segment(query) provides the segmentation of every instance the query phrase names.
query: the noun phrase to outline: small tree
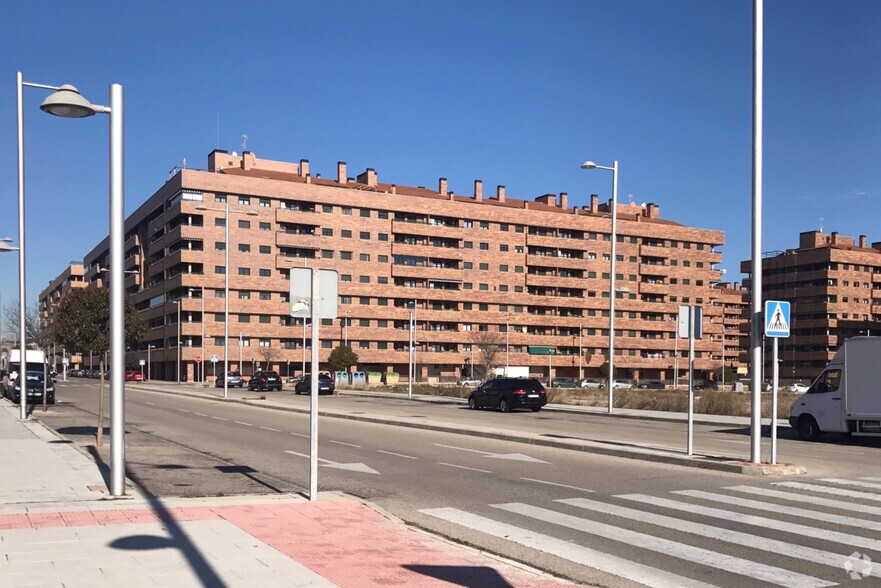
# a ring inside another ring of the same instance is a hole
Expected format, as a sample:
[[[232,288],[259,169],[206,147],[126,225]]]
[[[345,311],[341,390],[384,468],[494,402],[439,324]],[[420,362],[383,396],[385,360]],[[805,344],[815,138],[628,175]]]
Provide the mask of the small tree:
[[[472,341],[477,347],[480,353],[479,364],[475,364],[476,372],[484,372],[477,377],[489,378],[500,361],[500,356],[504,351],[504,337],[501,332],[479,331],[473,332]]]
[[[349,346],[340,345],[332,351],[329,357],[329,362],[332,368],[336,371],[349,371],[350,367],[358,363],[358,355],[352,351],[351,347]]]
[[[35,307],[26,308],[25,323],[25,333],[27,340],[30,345],[37,345],[39,348],[44,349],[49,346],[54,339],[51,330],[42,328],[38,309]],[[19,338],[20,318],[20,305],[16,302],[4,308],[4,320],[7,331],[13,333],[16,340]]]
[[[270,347],[258,347],[258,354],[263,362],[264,362],[267,370],[271,369],[271,362],[275,361],[280,355],[278,348],[269,346]]]
[[[55,339],[68,349],[84,353],[96,353],[99,357],[100,378],[96,443],[101,446],[103,431],[104,386],[104,353],[108,351],[110,339],[110,303],[108,289],[82,289],[73,291],[64,297],[60,303],[55,326]],[[134,346],[147,331],[147,324],[139,315],[130,301],[126,298],[124,312],[126,346]],[[123,370],[125,365],[111,366],[116,370]]]

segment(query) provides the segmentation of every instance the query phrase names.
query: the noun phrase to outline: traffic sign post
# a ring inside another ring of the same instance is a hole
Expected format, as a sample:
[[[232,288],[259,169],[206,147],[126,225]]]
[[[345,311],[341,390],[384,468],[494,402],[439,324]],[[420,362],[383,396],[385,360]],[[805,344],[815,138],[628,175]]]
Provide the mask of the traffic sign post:
[[[765,304],[765,335],[773,339],[772,348],[772,381],[771,422],[771,465],[777,464],[777,406],[779,369],[778,358],[778,338],[790,336],[790,303],[785,301],[778,301],[768,300]]]
[[[678,337],[688,337],[689,341],[688,371],[689,375],[688,392],[687,437],[687,454],[692,456],[693,450],[694,414],[694,380],[693,376],[694,360],[694,339],[702,339],[702,306],[686,306],[679,306],[676,336],[678,342]],[[674,377],[678,379],[678,372]]]

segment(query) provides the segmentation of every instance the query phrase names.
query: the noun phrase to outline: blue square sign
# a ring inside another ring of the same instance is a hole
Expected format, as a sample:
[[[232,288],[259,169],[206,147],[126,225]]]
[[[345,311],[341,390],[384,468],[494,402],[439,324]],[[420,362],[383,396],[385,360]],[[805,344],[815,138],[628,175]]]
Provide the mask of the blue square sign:
[[[769,337],[790,337],[790,303],[785,301],[777,301],[769,300],[765,302],[765,335]]]

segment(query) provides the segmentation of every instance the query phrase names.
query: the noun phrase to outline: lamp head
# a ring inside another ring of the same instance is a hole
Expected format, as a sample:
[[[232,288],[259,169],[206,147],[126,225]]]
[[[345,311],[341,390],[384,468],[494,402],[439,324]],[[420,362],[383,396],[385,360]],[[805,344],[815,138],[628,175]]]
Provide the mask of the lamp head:
[[[597,164],[595,162],[591,161],[586,161],[580,165],[581,169],[593,169],[597,168]]]
[[[40,106],[43,111],[56,116],[67,118],[82,118],[94,115],[96,111],[92,104],[81,95],[75,86],[69,85],[63,85],[56,91],[47,97]]]

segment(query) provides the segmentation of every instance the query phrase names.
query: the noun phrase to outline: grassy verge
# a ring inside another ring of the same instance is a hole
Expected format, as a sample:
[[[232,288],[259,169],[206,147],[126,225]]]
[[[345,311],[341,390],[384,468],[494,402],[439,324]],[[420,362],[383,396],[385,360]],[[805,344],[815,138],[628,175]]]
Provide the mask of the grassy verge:
[[[621,408],[668,412],[687,412],[688,393],[684,390],[646,390],[630,389],[615,391],[615,408]],[[751,416],[751,395],[747,393],[712,391],[695,392],[695,412],[699,414],[730,416]],[[590,389],[551,389],[548,393],[548,402],[557,404],[606,407],[608,400],[607,390]],[[423,384],[417,384],[413,386],[413,394],[466,398],[473,388],[435,386]],[[778,395],[778,419],[787,419],[793,402],[799,395],[780,391]],[[370,390],[407,394],[407,386],[382,386]],[[770,414],[771,402],[770,394],[762,394],[762,414],[766,417]]]

